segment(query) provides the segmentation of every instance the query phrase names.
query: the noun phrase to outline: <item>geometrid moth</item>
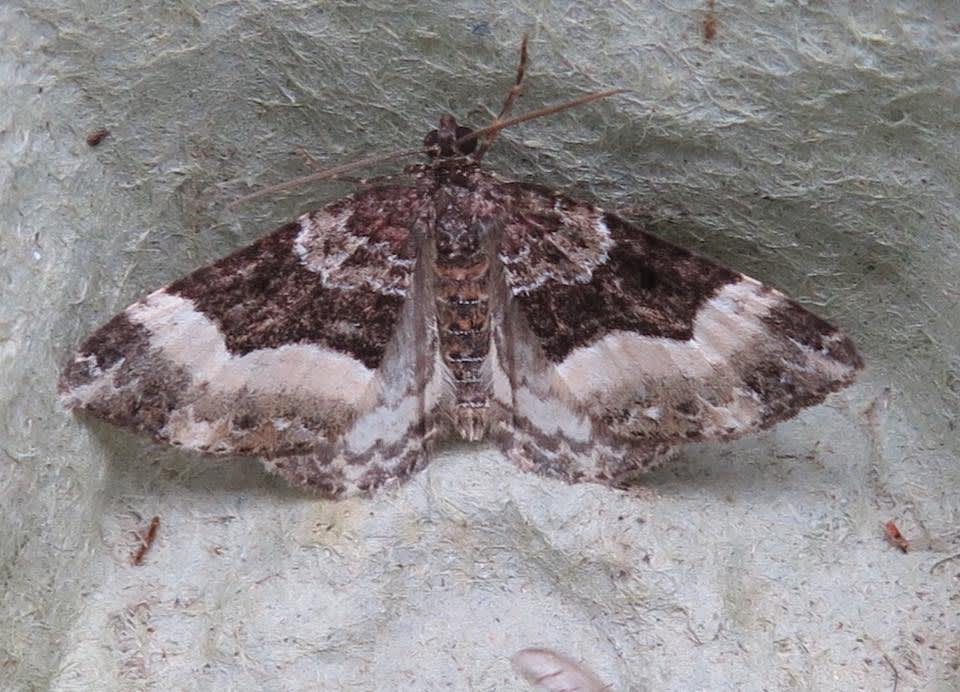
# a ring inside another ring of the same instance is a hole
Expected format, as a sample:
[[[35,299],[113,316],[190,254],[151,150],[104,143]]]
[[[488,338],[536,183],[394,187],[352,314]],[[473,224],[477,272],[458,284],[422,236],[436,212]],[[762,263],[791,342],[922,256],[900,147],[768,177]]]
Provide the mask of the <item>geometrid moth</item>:
[[[731,439],[779,422],[851,383],[863,364],[849,338],[773,288],[680,248],[609,212],[538,185],[505,180],[479,166],[499,129],[617,92],[604,92],[517,117],[508,117],[527,62],[524,41],[517,81],[494,124],[473,132],[446,114],[423,142],[430,163],[406,169],[407,181],[360,190],[301,217],[213,264],[199,269],[133,304],[90,336],[66,368],[58,385],[64,402],[167,443],[213,455],[257,455],[289,481],[331,498],[372,490],[391,480],[403,480],[427,463],[435,442],[454,435],[467,440],[492,439],[522,468],[564,479],[615,485],[661,461],[681,442]]]

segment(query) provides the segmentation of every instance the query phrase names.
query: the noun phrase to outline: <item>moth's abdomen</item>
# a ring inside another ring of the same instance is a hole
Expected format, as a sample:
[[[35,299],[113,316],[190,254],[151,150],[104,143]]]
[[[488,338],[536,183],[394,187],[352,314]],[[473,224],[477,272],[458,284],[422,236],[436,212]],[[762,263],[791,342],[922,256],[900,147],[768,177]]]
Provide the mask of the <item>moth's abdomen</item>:
[[[475,441],[484,438],[488,425],[488,384],[484,369],[490,343],[489,261],[482,254],[471,258],[445,256],[440,251],[435,269],[437,314],[441,353],[454,384],[455,400],[453,415],[455,429],[466,440]]]

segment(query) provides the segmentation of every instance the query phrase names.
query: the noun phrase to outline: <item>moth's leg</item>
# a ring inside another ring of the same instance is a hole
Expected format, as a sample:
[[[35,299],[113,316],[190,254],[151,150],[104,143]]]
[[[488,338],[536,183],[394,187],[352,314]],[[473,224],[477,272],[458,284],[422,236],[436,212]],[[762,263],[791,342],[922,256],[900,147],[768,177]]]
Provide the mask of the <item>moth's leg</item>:
[[[495,124],[508,117],[513,107],[514,102],[521,90],[528,60],[528,34],[524,34],[521,45],[520,53],[515,82],[508,93],[500,112],[491,125]],[[478,161],[482,159],[500,130],[494,130],[483,138],[474,157]]]

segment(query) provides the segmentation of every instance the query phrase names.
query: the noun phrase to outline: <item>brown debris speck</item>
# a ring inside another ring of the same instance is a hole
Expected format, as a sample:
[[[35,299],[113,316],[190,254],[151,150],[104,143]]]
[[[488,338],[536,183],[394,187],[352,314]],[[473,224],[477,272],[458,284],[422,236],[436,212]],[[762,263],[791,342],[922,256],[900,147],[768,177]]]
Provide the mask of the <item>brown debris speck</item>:
[[[885,534],[889,542],[899,548],[904,553],[908,553],[909,544],[908,540],[904,537],[893,520],[885,522],[884,526]]]
[[[707,0],[707,9],[702,24],[703,39],[705,43],[709,43],[713,41],[717,34],[717,28],[718,24],[716,16],[714,12],[715,0]]]
[[[131,557],[131,561],[133,565],[137,566],[141,565],[144,557],[152,545],[156,537],[160,522],[159,516],[154,516],[145,530],[139,534],[140,545]]]
[[[106,128],[100,128],[87,134],[86,138],[86,142],[89,146],[94,147],[98,146],[111,132]]]

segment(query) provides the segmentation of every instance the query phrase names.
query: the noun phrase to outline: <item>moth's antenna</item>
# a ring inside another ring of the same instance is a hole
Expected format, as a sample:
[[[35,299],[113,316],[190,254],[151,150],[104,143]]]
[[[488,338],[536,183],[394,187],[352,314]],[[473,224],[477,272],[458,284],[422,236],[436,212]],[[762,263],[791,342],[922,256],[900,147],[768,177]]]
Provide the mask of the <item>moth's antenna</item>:
[[[482,158],[500,130],[531,120],[543,117],[588,103],[628,91],[630,89],[620,88],[592,93],[569,101],[541,108],[518,116],[508,117],[516,99],[520,92],[528,60],[528,35],[524,34],[521,44],[520,53],[515,82],[507,96],[500,112],[492,124],[469,133],[455,142],[456,147],[473,139],[479,139],[479,147],[473,158],[478,161]],[[438,151],[435,146],[402,150],[357,160],[271,186],[241,197],[230,203],[226,208],[231,209],[245,203],[273,193],[289,190],[314,182],[335,178],[351,171],[380,163]]]
[[[522,82],[525,75],[528,58],[528,34],[524,33],[521,44],[520,53],[515,81],[506,98],[500,112],[494,120],[494,124],[498,123],[508,116],[513,106],[514,101],[521,91]],[[499,130],[493,130],[479,142],[479,148],[474,158],[479,161],[483,157],[495,138]]]
[[[394,152],[373,156],[347,163],[274,185],[236,199],[226,207],[230,209],[252,200],[277,192],[293,189],[314,182],[334,178],[354,170],[383,162],[429,153],[437,149],[433,147],[421,147],[423,148],[401,150]]]
[[[471,132],[455,141],[455,146],[492,133],[495,134],[501,130],[523,122],[543,117],[588,103],[622,93],[631,91],[627,88],[618,88],[592,93],[569,101],[545,107],[517,116],[503,120],[496,120],[491,125]]]

